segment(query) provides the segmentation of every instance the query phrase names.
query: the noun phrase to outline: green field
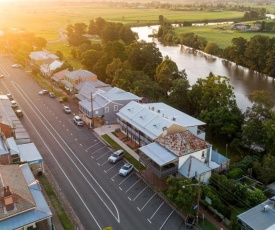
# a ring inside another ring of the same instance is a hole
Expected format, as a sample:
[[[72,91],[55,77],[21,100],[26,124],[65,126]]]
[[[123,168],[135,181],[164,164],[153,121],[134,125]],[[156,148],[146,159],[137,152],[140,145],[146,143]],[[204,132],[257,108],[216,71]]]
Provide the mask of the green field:
[[[267,36],[274,37],[275,33],[245,32],[238,31],[236,30],[232,30],[228,28],[226,29],[217,29],[217,27],[222,27],[217,25],[215,26],[200,26],[184,27],[180,27],[175,30],[176,34],[185,33],[190,33],[192,32],[199,36],[204,37],[206,38],[208,42],[213,42],[219,45],[221,47],[219,48],[224,48],[230,45],[233,38],[239,37],[243,37],[249,41],[253,36],[258,35],[262,35]],[[225,27],[225,25],[221,26]]]
[[[51,3],[40,2],[42,3],[33,2],[30,4],[26,2],[23,4],[13,2],[9,4],[0,3],[0,29],[11,28],[23,29],[50,40],[58,38],[57,30],[69,24],[73,24],[78,22],[82,22],[88,25],[90,21],[100,17],[104,18],[106,21],[119,22],[127,24],[135,24],[145,25],[149,23],[157,23],[159,15],[162,15],[171,22],[180,21],[208,20],[229,19],[239,18],[243,16],[243,12],[224,11],[213,12],[195,11],[178,11],[162,9],[148,9],[126,8],[121,5],[115,5],[111,3],[106,4],[92,3],[77,3],[67,2]]]

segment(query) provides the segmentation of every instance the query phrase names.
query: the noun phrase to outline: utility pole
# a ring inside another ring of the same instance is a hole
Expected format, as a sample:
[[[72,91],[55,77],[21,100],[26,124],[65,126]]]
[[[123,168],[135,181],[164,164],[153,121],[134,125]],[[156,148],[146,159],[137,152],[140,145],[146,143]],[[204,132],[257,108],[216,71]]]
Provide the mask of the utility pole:
[[[91,92],[91,120],[92,124],[91,122],[91,128],[94,129],[94,122],[93,109],[93,92]]]
[[[199,175],[198,185],[198,189],[197,204],[197,208],[196,219],[196,223],[198,226],[199,218],[199,209],[200,195],[200,177]]]

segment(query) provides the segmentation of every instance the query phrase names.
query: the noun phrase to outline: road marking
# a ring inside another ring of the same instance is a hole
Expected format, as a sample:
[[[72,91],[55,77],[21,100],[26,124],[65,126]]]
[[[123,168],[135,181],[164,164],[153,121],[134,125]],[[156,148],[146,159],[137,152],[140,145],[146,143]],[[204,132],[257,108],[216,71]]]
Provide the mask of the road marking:
[[[140,211],[139,207],[136,208],[141,212],[141,209]]]
[[[137,196],[132,200],[135,201],[138,197],[148,186],[148,184]]]
[[[125,181],[130,178],[133,174],[133,173],[128,176],[129,177],[124,177],[126,178],[122,180],[119,184],[120,185]]]
[[[75,141],[79,141],[76,139],[75,137]]]
[[[105,164],[110,161],[106,160],[105,162],[101,164],[101,166],[105,165]],[[109,170],[108,169],[108,171],[109,171]]]
[[[152,219],[157,212],[162,206],[164,204],[164,200],[162,203],[153,214],[150,218],[150,221]]]
[[[112,169],[118,165],[115,164],[107,170],[107,172],[111,170]],[[108,160],[104,163],[109,162]]]
[[[107,152],[103,154],[98,158],[95,160],[98,160],[107,154],[109,151],[107,151]]]
[[[104,145],[103,147],[102,147],[91,154],[93,155],[97,152],[105,147]]]
[[[172,211],[168,217],[166,219],[162,225],[159,230],[161,230],[165,224],[172,214],[173,214],[174,210],[172,210]]]
[[[120,190],[123,190],[121,189],[123,188],[119,187]]]
[[[147,219],[150,224],[153,223],[149,220],[151,219]]]
[[[144,205],[141,209],[140,211],[144,209],[144,208],[150,201],[156,194],[155,192],[154,194]]]
[[[129,197],[128,198],[131,202],[131,198]]]
[[[98,162],[97,164],[100,166],[100,164]]]
[[[84,151],[88,152],[89,149],[93,147],[99,143],[101,142],[97,142],[97,143],[91,146]]]
[[[112,200],[106,192],[99,183],[85,166],[65,141],[46,118],[39,110],[30,99],[24,92],[24,91],[17,83],[13,82],[12,83],[22,97],[31,108],[41,122],[51,135],[58,145],[59,145],[70,160],[71,162],[86,181],[93,190],[98,197],[105,206],[117,221],[119,224],[120,222],[120,218],[118,210],[116,206]],[[29,121],[35,130],[38,134],[40,138],[48,149],[53,158],[58,165],[69,182],[76,192],[86,208],[96,223],[100,230],[101,229],[102,229],[91,212],[78,192],[72,183],[67,175],[64,171],[61,166],[48,147],[36,128],[34,126],[30,119],[26,116],[25,116]],[[94,187],[76,164],[75,159],[80,163],[83,168],[89,175],[93,180],[101,191],[103,192],[106,197],[110,201],[116,212],[116,215],[114,214]],[[74,159],[69,155],[61,144],[53,134],[53,132],[49,130],[50,126],[55,133],[74,156],[76,158]],[[25,99],[28,98],[28,100],[32,103],[30,103]],[[45,121],[44,121],[40,118],[43,117]],[[36,108],[37,112],[33,109]]]
[[[82,146],[81,142],[80,145],[81,146]]]
[[[140,179],[134,183],[125,193],[126,193],[135,185],[140,181]]]

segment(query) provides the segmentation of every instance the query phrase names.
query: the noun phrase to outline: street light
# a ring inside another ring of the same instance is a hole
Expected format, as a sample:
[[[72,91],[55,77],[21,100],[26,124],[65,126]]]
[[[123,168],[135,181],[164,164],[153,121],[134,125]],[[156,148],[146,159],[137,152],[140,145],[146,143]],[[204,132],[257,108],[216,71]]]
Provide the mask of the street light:
[[[197,184],[195,184],[183,185],[182,187],[183,189],[189,186],[198,186],[198,190],[197,201],[197,206],[196,219],[196,223],[198,226],[199,212],[199,208],[200,194],[200,177]]]

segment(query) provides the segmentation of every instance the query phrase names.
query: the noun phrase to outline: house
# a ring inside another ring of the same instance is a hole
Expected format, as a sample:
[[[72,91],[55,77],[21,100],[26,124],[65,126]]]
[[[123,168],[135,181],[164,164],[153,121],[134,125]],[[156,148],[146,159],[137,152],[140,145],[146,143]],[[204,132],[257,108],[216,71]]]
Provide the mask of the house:
[[[75,89],[77,93],[73,96],[76,96],[74,97],[81,101],[86,100],[90,100],[91,98],[91,93],[95,93],[99,90],[101,90],[107,92],[111,90],[112,88],[112,86],[103,82],[99,80],[95,81],[86,80],[81,82],[77,85],[76,85]]]
[[[51,77],[53,72],[54,71],[59,68],[63,65],[63,62],[57,60],[53,60],[55,61],[45,62],[40,66],[40,71],[43,76],[47,77]]]
[[[31,68],[35,69],[40,70],[40,66],[44,64],[49,64],[55,61],[55,60],[59,60],[59,57],[54,54],[51,53],[46,51],[35,51],[30,53],[28,63],[25,64],[28,64]]]
[[[140,104],[136,102],[132,101],[121,109],[119,111],[117,114],[117,121],[121,126],[121,131],[129,138],[136,142],[140,146],[142,146],[154,142],[158,138],[162,136],[164,131],[165,131],[167,135],[178,133],[187,130],[196,135],[202,139],[205,139],[205,134],[200,128],[205,125],[205,123],[182,112],[170,106],[163,103],[156,103]]]
[[[64,80],[62,82],[67,90],[70,90],[71,93],[75,93],[76,91],[76,85],[83,81],[88,80],[95,82],[97,81],[97,75],[89,71],[85,70],[77,70],[70,72],[66,72],[64,76]]]
[[[85,97],[90,97],[90,99],[79,101],[79,110],[84,114],[82,115],[92,120],[96,118],[102,118],[104,123],[104,124],[108,124],[115,123],[117,119],[116,117],[116,113],[127,104],[132,101],[139,102],[141,98],[129,92],[127,92],[116,87],[115,87],[106,92],[100,88],[98,89],[94,88],[96,93],[90,93]]]
[[[30,137],[28,133],[24,127],[23,126],[20,120],[16,115],[12,107],[11,106],[11,102],[8,98],[7,95],[0,95],[0,126],[1,132],[3,132],[5,137],[8,138],[12,136],[14,137],[17,144],[21,143],[29,143],[30,141]]]
[[[275,196],[273,197],[268,199],[264,202],[242,213],[237,216],[238,221],[241,223],[242,227],[241,229],[248,230],[270,230],[275,229]]]
[[[0,229],[3,230],[20,229],[24,230],[31,229],[35,228],[44,222],[49,226],[52,226],[52,213],[42,193],[42,191],[38,181],[34,177],[27,163],[20,165],[14,164],[16,165],[0,165],[0,174],[1,178],[0,183]]]
[[[170,175],[174,175],[183,176],[187,178],[195,178],[207,184],[213,170],[216,171],[222,166],[212,156],[213,151],[212,146],[202,139],[192,133],[188,130],[184,131],[168,135],[165,130],[161,137],[157,138],[154,142],[139,148],[140,154],[139,160],[145,167],[145,171],[150,170],[152,174],[155,174],[160,180]],[[228,162],[230,161],[226,158]]]

